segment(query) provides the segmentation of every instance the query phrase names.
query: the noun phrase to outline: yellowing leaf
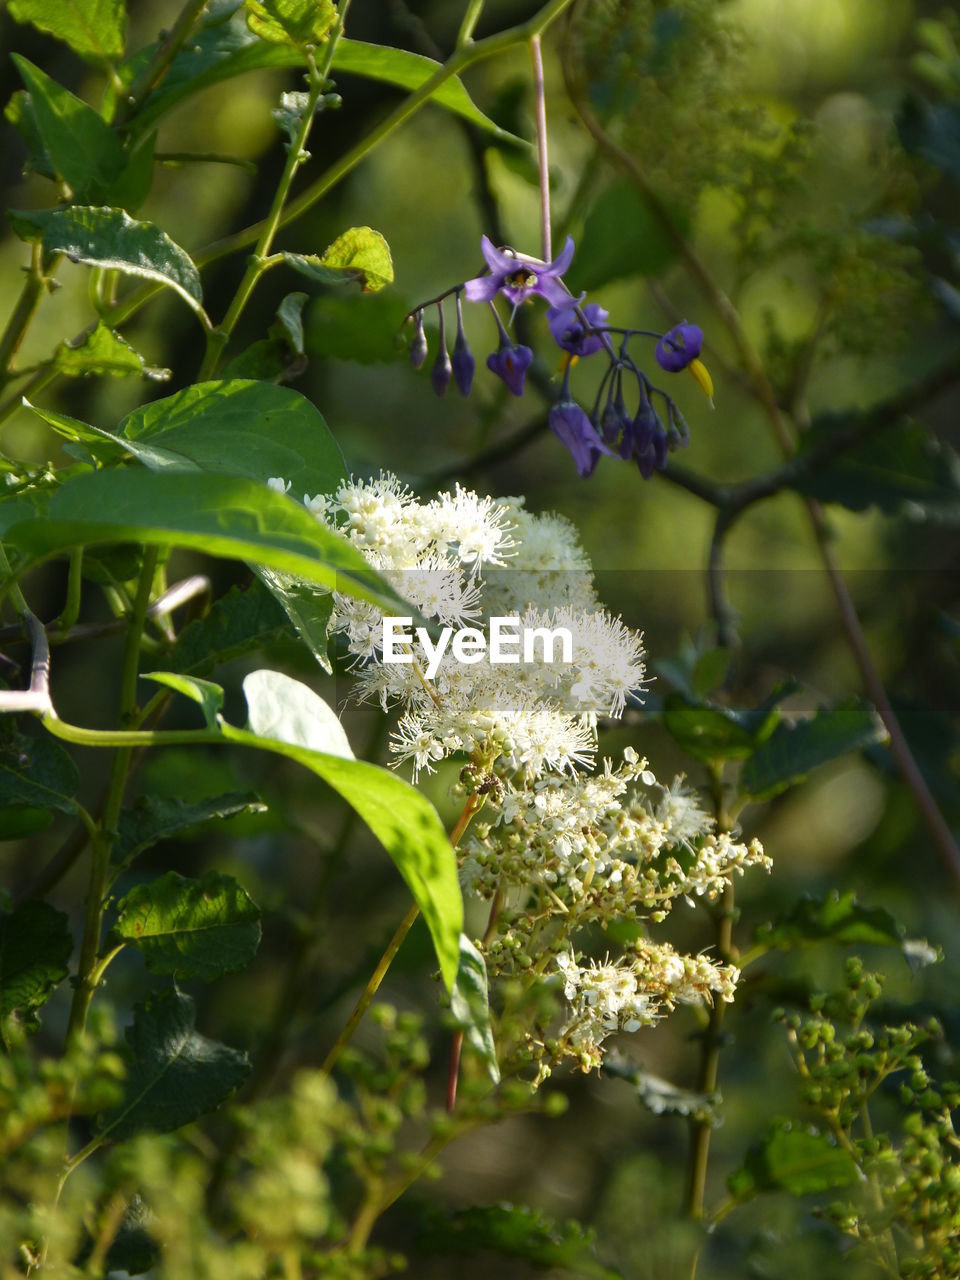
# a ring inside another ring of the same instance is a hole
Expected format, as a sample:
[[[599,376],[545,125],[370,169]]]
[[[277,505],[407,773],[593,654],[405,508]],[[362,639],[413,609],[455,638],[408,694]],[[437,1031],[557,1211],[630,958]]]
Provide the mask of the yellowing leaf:
[[[362,226],[351,228],[340,235],[326,250],[319,261],[323,267],[355,271],[365,292],[376,292],[394,281],[394,271],[390,249],[384,237],[370,227]]]
[[[337,12],[332,0],[247,0],[247,25],[252,32],[269,43],[300,46],[321,44],[325,41],[337,18]]]

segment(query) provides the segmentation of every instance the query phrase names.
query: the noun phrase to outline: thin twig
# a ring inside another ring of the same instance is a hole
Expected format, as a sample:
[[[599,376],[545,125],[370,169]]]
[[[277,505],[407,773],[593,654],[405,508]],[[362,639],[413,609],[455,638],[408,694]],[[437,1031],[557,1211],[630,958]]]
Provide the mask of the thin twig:
[[[552,257],[550,197],[546,103],[541,43],[539,33],[530,38],[529,47],[532,65],[538,153],[538,162],[540,201],[541,247],[543,261],[550,262]]]

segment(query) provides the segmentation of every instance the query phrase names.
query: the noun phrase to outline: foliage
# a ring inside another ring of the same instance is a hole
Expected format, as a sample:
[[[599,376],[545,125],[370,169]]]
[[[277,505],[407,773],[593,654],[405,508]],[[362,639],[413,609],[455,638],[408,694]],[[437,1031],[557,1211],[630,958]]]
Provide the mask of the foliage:
[[[25,176],[9,197],[0,357],[0,833],[11,874],[0,905],[0,1276],[370,1280],[395,1273],[518,1276],[844,1275],[949,1280],[960,1270],[955,909],[960,809],[955,552],[959,468],[948,414],[930,407],[957,392],[960,25],[950,12],[898,28],[901,6],[785,6],[772,25],[762,5],[689,0],[441,6],[306,0],[220,0],[128,8],[119,0],[9,0],[6,136]],[[527,633],[504,662],[494,652],[503,620]],[[706,609],[688,591],[704,552]]]

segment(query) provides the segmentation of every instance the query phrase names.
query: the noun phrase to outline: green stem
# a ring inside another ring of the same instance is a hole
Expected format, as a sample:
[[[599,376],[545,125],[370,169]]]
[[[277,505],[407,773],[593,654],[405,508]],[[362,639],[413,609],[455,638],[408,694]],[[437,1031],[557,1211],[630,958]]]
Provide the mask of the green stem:
[[[685,1201],[688,1215],[696,1221],[703,1218],[710,1145],[713,1127],[709,1117],[691,1118],[687,1188]],[[696,1088],[701,1094],[713,1094],[717,1089],[723,1025],[726,1003],[717,997],[711,1008],[707,1026],[702,1035],[700,1064]],[[734,889],[732,881],[726,885],[721,906],[716,916],[716,955],[721,964],[729,961],[733,953]],[[732,825],[732,815],[727,812],[724,802],[721,766],[715,766],[710,769],[717,823],[721,830],[729,830]],[[691,1275],[695,1274],[696,1257]]]
[[[68,1024],[68,1039],[84,1029],[88,1011],[99,981],[99,951],[112,841],[121,808],[132,751],[128,744],[117,747],[112,764],[100,826],[91,839],[91,863],[77,983]],[[157,548],[146,548],[125,645],[121,678],[119,719],[122,726],[136,717],[136,700],[141,638],[148,608],[158,556]]]
[[[289,145],[287,159],[271,206],[244,274],[221,325],[208,335],[206,352],[197,380],[202,381],[213,375],[221,354],[231,335],[265,268],[265,263],[278,230],[292,183],[298,170],[308,157],[306,146],[313,124],[317,107],[324,90],[339,40],[343,32],[351,0],[342,0],[338,20],[325,45],[323,62],[319,67],[310,60],[309,90],[306,103],[295,138]]]
[[[485,0],[469,0],[456,40],[456,45],[458,49],[472,42],[473,33],[478,23],[483,11]]]
[[[11,370],[11,365],[43,296],[45,281],[41,248],[38,243],[33,249],[31,264],[14,308],[0,338],[0,387],[18,375]]]
[[[83,546],[79,546],[70,551],[66,599],[63,610],[55,625],[62,632],[68,631],[77,623],[81,604],[82,584]]]
[[[159,42],[150,60],[120,100],[113,121],[114,125],[123,125],[165,74],[205,8],[208,0],[188,0],[165,38]]]

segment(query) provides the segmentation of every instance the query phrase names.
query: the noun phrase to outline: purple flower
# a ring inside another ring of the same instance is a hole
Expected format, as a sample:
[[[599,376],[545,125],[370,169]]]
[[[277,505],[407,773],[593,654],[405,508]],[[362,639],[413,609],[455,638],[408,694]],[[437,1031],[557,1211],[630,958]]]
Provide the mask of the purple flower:
[[[565,307],[551,306],[547,312],[547,320],[554,339],[560,347],[580,357],[589,356],[600,350],[604,344],[600,334],[585,334],[585,325],[577,314],[573,300],[569,300]],[[608,312],[597,303],[589,303],[580,309],[590,327],[605,325],[608,319]]]
[[[474,375],[475,363],[473,355],[468,346],[463,328],[461,295],[458,291],[456,299],[457,317],[457,334],[452,359],[452,368],[453,376],[460,392],[464,397],[469,396]]]
[[[439,316],[439,348],[437,356],[431,371],[431,382],[434,390],[438,397],[445,397],[452,375],[452,363],[447,349],[445,313],[442,302],[437,304]]]
[[[428,346],[424,330],[422,309],[418,309],[414,317],[415,327],[409,350],[411,362],[415,369],[419,370],[425,362],[428,352]]]
[[[532,348],[502,340],[498,351],[489,355],[486,362],[489,369],[503,380],[513,394],[519,396],[523,395],[525,376],[533,358]]]
[[[602,454],[613,456],[611,451],[604,443],[584,410],[570,400],[561,400],[552,407],[549,417],[549,427],[570,452],[581,477],[587,477],[592,474]]]
[[[464,286],[465,297],[471,302],[490,302],[501,291],[515,307],[533,295],[540,295],[555,307],[569,305],[570,294],[558,280],[569,267],[574,253],[574,242],[569,235],[561,253],[550,264],[518,254],[510,249],[497,249],[485,234],[481,241],[481,248],[491,274],[468,280]]]
[[[656,360],[663,369],[670,372],[675,372],[685,369],[693,360],[697,359],[701,351],[703,342],[703,331],[696,325],[684,322],[675,326],[658,342],[655,352]]]

